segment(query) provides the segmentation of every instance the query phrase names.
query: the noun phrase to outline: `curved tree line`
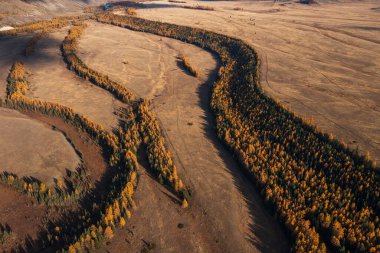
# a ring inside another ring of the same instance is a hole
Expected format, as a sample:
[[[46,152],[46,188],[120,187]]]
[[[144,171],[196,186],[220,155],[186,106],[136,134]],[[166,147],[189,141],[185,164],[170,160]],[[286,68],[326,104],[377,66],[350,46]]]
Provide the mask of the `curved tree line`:
[[[319,132],[313,127],[284,108],[262,92],[258,80],[258,58],[256,52],[243,41],[219,34],[199,29],[146,20],[138,18],[117,16],[110,13],[97,14],[95,19],[101,22],[177,39],[194,44],[217,54],[220,58],[222,65],[219,71],[219,77],[213,88],[211,100],[211,106],[215,113],[218,135],[231,150],[239,160],[243,168],[250,173],[266,202],[278,219],[291,234],[293,252],[326,252],[326,243],[330,246],[332,251],[369,252],[380,252],[380,223],[379,219],[380,207],[380,175],[371,162],[327,135]],[[123,148],[134,146],[129,140],[139,139],[134,128],[127,133],[122,126],[120,130],[124,135],[115,136],[116,141],[108,143],[101,138],[98,129],[69,109],[55,104],[32,100],[17,94],[15,99],[0,100],[0,105],[21,110],[37,111],[52,116],[58,116],[91,134],[99,143],[103,143],[108,151],[111,165],[132,168],[135,157],[131,156],[137,148],[127,151]],[[133,167],[130,174],[115,178],[116,182],[122,181],[124,186],[109,195],[109,200],[102,210],[97,223],[88,227],[81,236],[77,235],[71,238],[70,252],[80,252],[80,248],[95,248],[104,237],[111,238],[115,227],[124,225],[121,217],[128,218],[128,214],[123,208],[123,193],[128,202],[127,209],[133,206],[133,202],[128,197],[131,187],[126,182],[132,182],[131,178],[137,178]],[[135,108],[126,113],[124,126],[127,130],[139,114]],[[124,210],[124,216],[118,214],[118,210]]]
[[[62,46],[62,50],[64,58],[68,65],[70,69],[76,72],[78,76],[90,81],[96,85],[108,91],[118,99],[125,103],[128,103],[134,100],[133,94],[123,85],[111,80],[108,76],[102,74],[86,66],[79,58],[76,54],[77,48],[78,40],[83,32],[85,25],[81,25],[75,26],[70,29],[68,34],[63,42]]]
[[[32,22],[18,26],[11,30],[4,31],[0,31],[0,36],[14,36],[18,35],[22,33],[32,33],[36,31],[50,32],[51,31],[62,28],[70,24],[76,24],[88,18],[89,17],[83,16],[78,16],[74,17],[70,16],[71,17],[64,17],[54,18],[50,20],[44,20]]]
[[[96,16],[97,21],[138,31],[147,32],[176,39],[199,46],[218,55],[222,63],[219,73],[219,77],[212,90],[211,106],[215,113],[218,135],[231,150],[239,160],[243,168],[248,171],[274,214],[290,233],[292,238],[292,251],[297,252],[326,252],[326,243],[335,251],[366,252],[376,252],[380,250],[380,173],[373,166],[372,162],[325,134],[317,131],[315,127],[309,125],[303,120],[287,110],[263,93],[259,85],[259,60],[256,52],[241,40],[199,29],[152,21],[134,17],[118,16],[111,13],[101,13]]]
[[[20,178],[16,175],[5,172],[0,174],[0,182],[13,188],[37,200],[37,202],[52,206],[71,205],[80,199],[86,194],[90,187],[90,182],[87,170],[82,163],[77,169],[76,171],[69,172],[67,176],[63,180],[59,180],[52,185],[48,185],[35,179],[29,178]],[[8,99],[15,100],[21,99],[27,93],[28,87],[27,75],[24,66],[21,62],[16,62],[11,69],[7,79],[7,89],[6,91]]]
[[[137,123],[134,113],[142,102],[135,101],[132,93],[121,85],[111,80],[106,76],[87,67],[75,54],[77,41],[83,30],[84,26],[82,22],[83,17],[65,18],[42,21],[19,27],[11,33],[5,35],[17,35],[23,32],[32,32],[40,30],[47,32],[54,28],[60,28],[70,24],[74,25],[62,45],[62,52],[68,66],[80,76],[107,90],[117,98],[129,106],[119,110],[121,121],[119,129],[113,134],[106,131],[100,126],[93,123],[79,114],[75,113],[72,109],[58,104],[32,99],[25,96],[28,89],[28,83],[23,63],[16,62],[13,66],[8,77],[7,94],[7,99],[0,101],[0,106],[18,110],[36,112],[54,117],[58,117],[80,130],[85,131],[97,143],[101,146],[103,151],[109,159],[110,168],[118,170],[113,175],[112,182],[106,198],[102,203],[93,203],[91,210],[84,210],[76,215],[80,216],[83,223],[78,225],[76,229],[71,228],[71,224],[61,224],[61,226],[52,225],[43,241],[44,245],[62,246],[61,252],[74,252],[91,251],[102,246],[103,239],[111,239],[117,227],[123,227],[131,215],[131,210],[135,205],[132,198],[134,190],[137,186],[137,172],[138,164],[136,155],[141,142],[140,135],[147,136],[141,125],[145,127],[158,126],[154,117],[149,119],[154,122]],[[15,175],[3,174],[1,178],[4,183],[12,186],[21,192],[37,199],[39,202],[56,206],[62,204],[61,195],[66,197],[66,204],[73,203],[73,198],[69,199],[69,191],[64,192],[60,183],[54,187],[47,188],[43,182],[32,182],[25,184],[25,180],[19,178]],[[172,159],[166,148],[159,128],[155,128],[155,136],[148,140],[160,140],[161,145],[152,152],[146,151],[150,158],[164,163],[151,164],[152,168],[161,170],[162,175],[157,174],[158,179],[164,179],[183,200],[182,206],[187,208],[189,196],[187,189],[179,178],[172,163],[168,168],[167,161]],[[86,197],[84,191],[78,194],[78,186],[74,192],[77,201]],[[85,180],[75,178],[76,173],[72,173],[73,181],[67,181],[70,186],[76,181]],[[52,194],[53,189],[60,193],[59,197]],[[91,190],[86,188],[88,195],[92,195]],[[80,176],[86,175],[81,171]],[[149,111],[149,117],[153,116]]]
[[[165,141],[157,119],[149,109],[148,101],[141,101],[138,106],[137,115],[138,123],[142,137],[146,146],[149,164],[150,164],[160,183],[168,185],[177,193],[182,200],[182,207],[187,208],[189,199],[190,199],[189,190],[178,176],[176,167],[173,162],[171,155],[165,145]]]
[[[117,227],[125,225],[126,220],[130,218],[131,214],[130,210],[135,206],[132,197],[134,190],[137,185],[137,175],[136,171],[138,167],[135,151],[137,150],[138,140],[132,139],[128,144],[129,149],[124,148],[128,146],[119,142],[119,138],[116,134],[109,133],[100,126],[93,123],[86,118],[76,113],[71,109],[58,104],[40,101],[35,99],[31,99],[25,96],[28,89],[28,84],[24,67],[22,63],[18,62],[13,65],[8,78],[7,99],[0,101],[0,106],[21,111],[28,111],[40,113],[48,116],[60,118],[78,129],[87,133],[94,141],[100,145],[104,153],[109,160],[110,171],[113,171],[112,179],[107,190],[106,198],[99,203],[95,202],[89,208],[76,213],[81,218],[82,224],[78,224],[74,230],[71,223],[66,225],[64,221],[60,226],[52,226],[43,242],[45,246],[50,245],[54,247],[61,245],[63,252],[67,251],[72,252],[72,249],[78,249],[79,246],[90,251],[101,247],[104,238],[110,239],[113,235]],[[3,181],[18,188],[22,188],[26,187],[26,193],[33,197],[40,198],[48,203],[54,203],[54,197],[49,195],[49,189],[42,183],[38,184],[34,183],[25,185],[22,180],[8,174]],[[81,196],[81,198],[89,197],[94,200],[98,199],[91,189]],[[77,188],[74,194],[79,195]]]
[[[0,183],[11,187],[19,192],[35,199],[38,203],[50,206],[70,206],[77,202],[78,200],[83,198],[90,188],[91,185],[87,171],[84,167],[79,167],[74,171],[70,171],[64,180],[59,180],[50,185],[35,179],[25,177],[21,178],[16,175],[5,172],[0,173]]]
[[[166,146],[165,141],[158,123],[153,113],[149,110],[148,103],[144,101],[137,101],[132,94],[124,85],[111,80],[108,76],[102,74],[86,66],[80,58],[76,54],[78,42],[86,25],[81,25],[72,27],[69,32],[62,45],[62,53],[70,69],[76,72],[79,76],[108,91],[122,102],[127,104],[129,108],[123,111],[123,115],[127,117],[130,121],[128,129],[130,129],[136,126],[146,145],[146,151],[149,163],[151,168],[161,184],[166,184],[181,198],[183,207],[187,207],[190,196],[188,189],[179,177],[175,166],[173,163],[171,155]]]

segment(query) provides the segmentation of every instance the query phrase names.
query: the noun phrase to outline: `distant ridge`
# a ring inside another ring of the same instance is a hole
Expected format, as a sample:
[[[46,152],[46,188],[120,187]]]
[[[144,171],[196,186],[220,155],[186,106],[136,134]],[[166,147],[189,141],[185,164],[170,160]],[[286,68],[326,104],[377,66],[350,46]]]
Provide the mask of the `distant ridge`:
[[[111,1],[107,0],[0,0],[0,26],[10,25],[15,24],[19,24],[36,20],[52,18],[52,17],[65,15],[72,14],[77,14],[81,13],[82,8],[88,5],[96,5],[103,4]]]

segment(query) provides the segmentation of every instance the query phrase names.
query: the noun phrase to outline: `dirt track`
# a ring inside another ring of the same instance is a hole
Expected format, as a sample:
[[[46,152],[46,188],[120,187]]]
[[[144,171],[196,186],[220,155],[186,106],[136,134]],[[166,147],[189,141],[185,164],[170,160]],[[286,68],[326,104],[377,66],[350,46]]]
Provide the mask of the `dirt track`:
[[[141,239],[155,243],[159,252],[254,252],[260,251],[271,252],[287,252],[286,239],[282,231],[265,209],[256,191],[226,150],[217,139],[213,129],[212,116],[208,106],[211,83],[217,69],[217,61],[211,54],[193,46],[178,41],[110,26],[91,23],[80,41],[80,57],[93,68],[107,74],[114,79],[120,80],[142,97],[154,98],[154,110],[163,128],[180,173],[190,185],[194,192],[190,209],[182,211],[178,205],[173,203],[165,190],[155,182],[144,172],[137,190],[136,203],[140,208],[134,212],[132,223],[136,228],[132,230],[135,236],[126,238],[134,241]],[[202,72],[202,78],[194,78],[184,71],[176,58],[180,52],[184,53],[192,64]],[[112,242],[108,249],[114,252],[123,247],[124,236],[129,235],[125,231],[118,240]],[[140,243],[124,244],[126,248],[142,247]],[[177,228],[177,223],[185,223],[185,229],[181,230]],[[146,76],[141,76],[141,72],[146,72]],[[135,71],[136,66],[142,70]]]
[[[259,52],[262,64],[261,73],[261,83],[265,92],[303,117],[314,119],[316,125],[325,132],[332,132],[336,138],[343,140],[354,149],[357,145],[364,155],[369,150],[374,161],[380,162],[380,49],[378,8],[379,4],[374,1],[323,3],[316,5],[305,5],[287,2],[283,3],[270,1],[258,2],[251,1],[241,2],[237,1],[227,2],[206,2],[201,5],[214,6],[216,11],[209,11],[175,8],[176,4],[161,1],[146,3],[147,8],[138,10],[139,15],[145,18],[184,25],[198,27],[240,38],[253,46]],[[196,1],[186,1],[188,5],[197,5]],[[232,10],[237,7],[243,10]]]

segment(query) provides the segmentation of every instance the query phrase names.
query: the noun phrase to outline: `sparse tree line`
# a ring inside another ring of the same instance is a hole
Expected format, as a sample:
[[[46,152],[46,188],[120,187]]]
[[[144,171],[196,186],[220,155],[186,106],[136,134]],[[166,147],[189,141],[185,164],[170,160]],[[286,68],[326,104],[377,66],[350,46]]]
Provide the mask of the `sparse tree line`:
[[[64,58],[68,65],[70,69],[76,72],[78,76],[90,81],[96,85],[108,91],[117,98],[126,104],[134,99],[133,94],[122,84],[116,82],[111,80],[108,76],[102,74],[90,68],[83,63],[76,54],[77,47],[78,41],[84,29],[85,25],[83,24],[71,28],[68,35],[65,39],[62,45],[62,51]]]
[[[99,203],[95,202],[89,210],[81,210],[78,215],[83,223],[73,229],[72,224],[63,223],[62,226],[52,227],[47,235],[45,244],[58,244],[63,246],[62,252],[72,252],[75,248],[79,253],[86,249],[90,251],[96,248],[100,248],[104,238],[110,239],[118,226],[124,226],[125,222],[131,215],[131,210],[135,204],[132,199],[132,195],[137,184],[137,177],[136,170],[138,166],[137,159],[135,153],[139,144],[139,137],[119,144],[119,138],[116,134],[109,133],[100,126],[93,123],[82,116],[76,113],[72,109],[57,104],[31,99],[25,96],[28,89],[28,83],[26,79],[26,72],[22,63],[18,62],[12,66],[8,79],[7,96],[7,100],[0,100],[0,106],[23,111],[29,111],[41,113],[53,117],[58,117],[77,128],[79,130],[84,131],[97,143],[101,146],[103,151],[109,159],[110,166],[114,172],[109,188],[107,191],[106,198]],[[43,200],[49,192],[45,185],[33,183],[25,185],[21,178],[7,176],[4,180],[8,185],[11,182],[19,189],[26,187],[26,191],[31,195]],[[95,199],[99,200],[92,192],[88,193]],[[82,250],[77,249],[80,246]]]
[[[95,124],[86,118],[76,113],[70,108],[54,103],[46,102],[26,97],[25,95],[28,89],[28,83],[24,66],[21,62],[16,62],[11,69],[7,81],[7,100],[0,100],[0,105],[6,107],[23,111],[29,111],[38,112],[50,116],[58,117],[71,124],[80,130],[85,131],[89,136],[93,138],[95,142],[105,147],[108,154],[114,153],[117,149],[117,137],[113,134],[107,132],[100,126]]]
[[[0,174],[0,182],[15,189],[19,192],[27,195],[35,199],[38,203],[50,206],[60,206],[64,205],[69,206],[75,203],[85,195],[90,188],[91,185],[89,179],[86,168],[78,167],[76,171],[68,172],[67,176],[63,180],[59,180],[49,185],[32,178],[20,178],[16,175],[11,174],[4,172]]]
[[[178,196],[182,199],[183,207],[187,207],[189,199],[189,192],[178,175],[170,154],[166,148],[164,139],[157,121],[153,114],[149,110],[146,102],[139,103],[135,101],[133,94],[122,84],[113,81],[99,72],[93,70],[84,64],[76,54],[78,41],[85,27],[83,25],[79,26],[74,26],[69,32],[69,34],[63,42],[62,51],[70,69],[74,71],[81,77],[86,79],[108,91],[121,101],[129,105],[130,109],[124,111],[124,115],[128,115],[129,121],[128,127],[119,133],[127,133],[128,137],[124,134],[124,142],[130,137],[137,139],[136,135],[141,134],[147,147],[147,153],[151,169],[154,171],[160,183],[170,186]],[[134,111],[137,113],[137,119],[136,117]],[[138,125],[138,129],[134,128]],[[133,134],[130,130],[134,130]],[[135,132],[139,129],[139,133]]]
[[[19,26],[15,26],[15,29],[4,31],[0,31],[0,36],[13,36],[22,33],[32,33],[38,31],[46,32],[50,32],[56,29],[59,29],[64,27],[70,24],[75,24],[82,21],[83,20],[89,18],[86,16],[79,16],[75,17],[62,17],[54,18],[50,20],[47,20],[37,21],[25,24]]]
[[[1,246],[5,246],[14,233],[13,232],[10,228],[10,227],[6,225],[7,226],[3,226],[1,223],[0,225],[0,242]]]
[[[198,29],[146,20],[134,17],[118,16],[111,13],[97,14],[96,19],[100,22],[116,25],[138,31],[148,32],[194,44],[218,54],[222,64],[219,73],[219,77],[213,88],[211,102],[217,121],[217,134],[234,153],[244,168],[251,174],[267,203],[277,218],[291,234],[293,252],[326,252],[326,242],[333,252],[380,252],[380,178],[379,171],[374,168],[371,161],[353,151],[327,135],[319,132],[313,127],[281,106],[262,92],[258,82],[259,61],[256,52],[242,41],[223,35]]]

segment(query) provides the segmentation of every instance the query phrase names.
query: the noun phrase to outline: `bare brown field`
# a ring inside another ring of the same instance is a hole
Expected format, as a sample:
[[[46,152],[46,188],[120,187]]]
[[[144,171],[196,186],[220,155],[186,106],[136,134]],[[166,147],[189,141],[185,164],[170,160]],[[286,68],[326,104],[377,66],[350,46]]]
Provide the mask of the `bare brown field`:
[[[210,7],[215,7],[217,11],[207,12],[173,7],[173,3],[169,3],[165,8],[153,8],[158,2],[146,3],[147,8],[138,10],[138,15],[149,19],[197,27],[241,38],[258,50],[261,60],[261,84],[265,92],[304,118],[312,118],[320,130],[333,133],[336,138],[343,140],[352,148],[358,146],[363,155],[369,150],[374,161],[380,162],[380,85],[379,80],[380,59],[379,22],[377,8],[379,4],[374,1],[323,3],[316,5],[305,5],[287,2],[283,3],[270,1],[258,2],[243,1],[221,2],[207,2]],[[232,10],[238,7],[244,10]],[[166,3],[160,1],[161,6]],[[194,1],[186,3],[192,5]]]
[[[225,148],[218,142],[213,129],[211,113],[208,104],[211,86],[218,64],[216,59],[209,53],[197,47],[174,40],[91,22],[81,40],[79,48],[81,58],[90,66],[116,80],[124,81],[125,85],[141,97],[154,99],[154,110],[162,125],[169,144],[169,148],[173,153],[179,172],[190,185],[194,192],[190,210],[183,211],[170,200],[169,193],[154,183],[147,173],[142,172],[136,198],[137,209],[131,223],[134,228],[128,227],[132,232],[125,231],[105,249],[122,250],[133,252],[144,247],[139,238],[156,244],[156,252],[179,252],[188,248],[190,252],[216,252],[236,250],[240,252],[264,251],[271,252],[287,252],[287,240],[281,229],[262,206],[259,196],[248,180],[244,176]],[[184,53],[191,63],[203,73],[199,78],[192,77],[177,59],[180,52]],[[186,224],[183,231],[176,226],[180,223]],[[125,243],[125,235],[131,243]],[[218,199],[224,201],[212,201],[212,199]],[[146,209],[151,209],[154,213]]]
[[[22,249],[28,247],[32,250],[31,243],[37,239],[39,234],[42,230],[42,219],[48,217],[47,213],[48,211],[46,206],[39,205],[35,205],[31,199],[24,195],[18,193],[12,189],[0,184],[0,199],[1,197],[0,206],[0,224],[5,227],[9,227],[12,232],[11,236],[6,240],[5,244],[0,246],[0,249],[5,252],[5,250],[16,249],[20,248]]]
[[[60,179],[66,174],[66,170],[75,170],[80,161],[72,146],[71,147],[62,133],[52,130],[50,126],[38,122],[16,111],[0,108],[0,118],[1,122],[0,127],[1,136],[0,147],[2,151],[0,154],[0,166],[1,170],[16,174],[19,176],[32,176],[41,180],[50,180],[53,178]]]

